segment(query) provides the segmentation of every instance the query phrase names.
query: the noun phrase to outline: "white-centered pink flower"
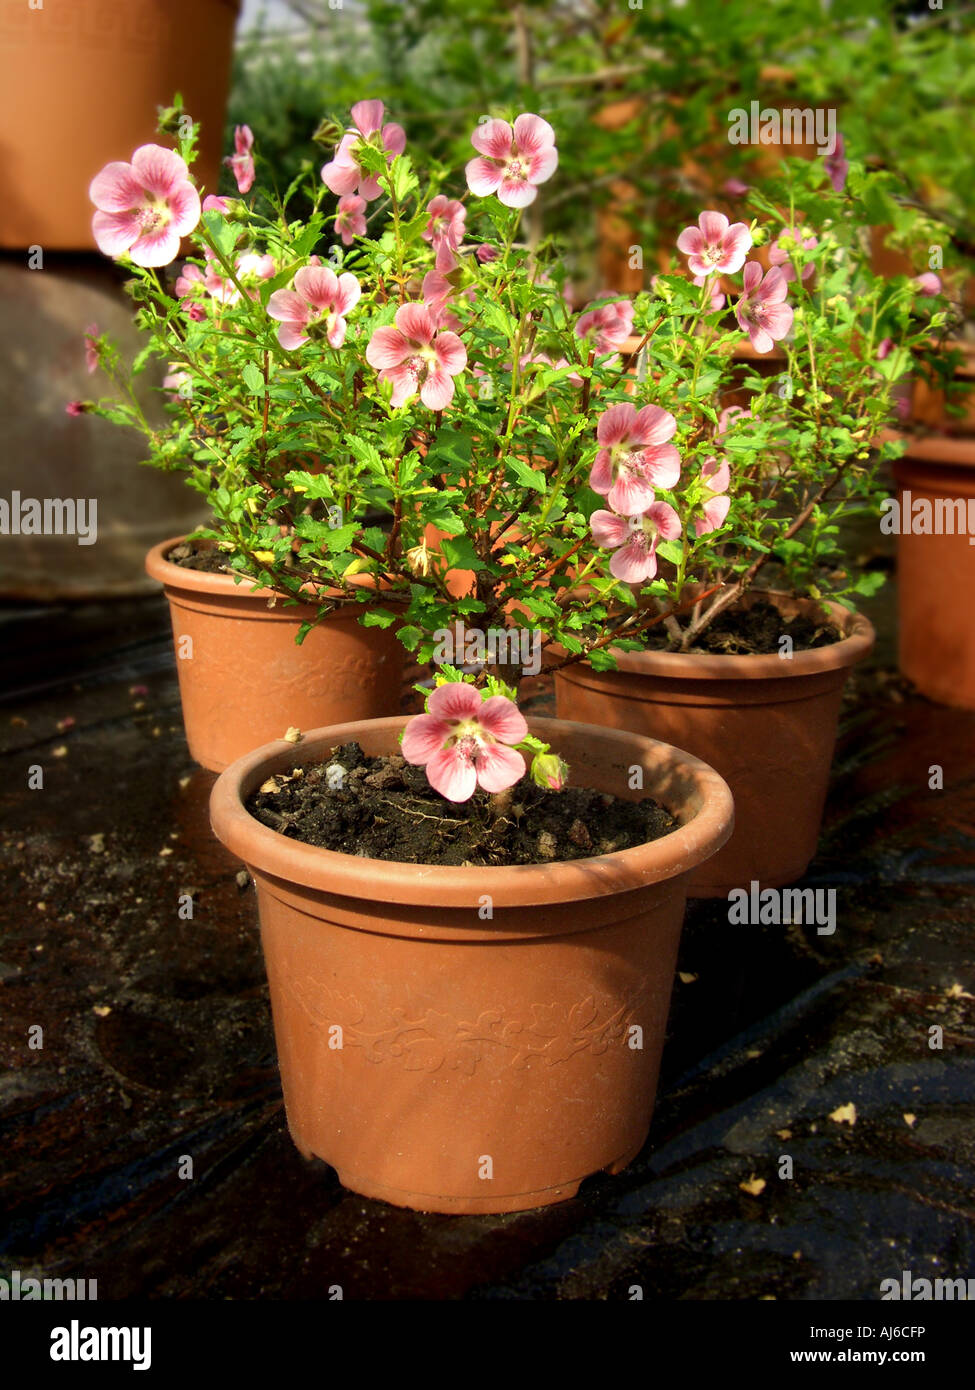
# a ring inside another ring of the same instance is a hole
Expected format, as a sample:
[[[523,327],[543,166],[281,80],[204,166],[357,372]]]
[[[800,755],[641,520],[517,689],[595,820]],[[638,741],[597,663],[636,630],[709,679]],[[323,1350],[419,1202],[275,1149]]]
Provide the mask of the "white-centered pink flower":
[[[235,154],[225,158],[224,163],[231,168],[237,183],[239,193],[243,195],[249,192],[253,185],[255,177],[255,165],[252,152],[254,137],[250,127],[246,125],[236,126],[234,134]]]
[[[89,196],[97,209],[92,220],[93,233],[99,249],[108,256],[117,258],[127,254],[135,264],[144,267],[167,266],[178,254],[181,238],[189,234],[199,224],[201,209],[199,194],[190,180],[186,163],[175,151],[153,144],[140,146],[133,154],[131,163],[113,162],[105,166],[90,183]]]
[[[790,283],[796,279],[796,274],[791,261],[791,255],[796,250],[808,251],[818,245],[818,238],[814,235],[804,236],[802,227],[787,227],[782,231],[769,249],[768,257],[770,265],[781,267],[786,280]],[[814,274],[815,266],[811,262],[802,268],[802,280],[805,281]]]
[[[914,282],[920,294],[926,296],[934,296],[940,294],[942,290],[942,283],[939,276],[929,271],[916,276]]]
[[[706,488],[703,504],[703,517],[695,520],[694,528],[698,537],[711,533],[725,523],[730,506],[730,499],[727,495],[727,490],[730,484],[730,468],[726,460],[720,460],[712,455],[703,461],[700,476]]]
[[[502,253],[500,249],[487,243],[481,243],[476,248],[475,253],[478,260],[481,264],[487,264],[501,258]]]
[[[625,299],[598,306],[587,308],[576,323],[575,332],[581,339],[591,338],[595,351],[599,354],[612,352],[619,348],[631,334],[635,309],[633,304]]]
[[[455,386],[453,378],[463,370],[467,361],[466,349],[456,333],[439,329],[436,317],[426,305],[408,302],[397,309],[394,325],[377,328],[366,349],[366,360],[379,371],[380,380],[389,380],[393,385],[392,402],[394,408],[402,405],[419,391],[421,401],[430,409],[443,411],[453,398]]]
[[[172,400],[187,399],[192,395],[192,377],[190,373],[184,370],[172,370],[163,378],[162,388]]]
[[[737,405],[730,405],[719,412],[718,425],[715,438],[720,439],[733,430],[733,422],[746,418],[753,418],[750,409]]]
[[[526,772],[524,757],[512,746],[527,738],[527,724],[515,702],[501,695],[485,698],[467,682],[449,682],[437,686],[428,699],[428,712],[414,717],[405,726],[401,747],[403,757],[411,764],[425,766],[428,783],[445,798],[456,803],[469,800],[478,785],[491,794],[500,792],[515,784]]]
[[[467,186],[478,196],[496,194],[502,204],[511,207],[525,207],[535,201],[538,185],[550,178],[559,163],[554,130],[542,117],[524,112],[515,120],[513,129],[506,121],[494,119],[481,123],[471,136],[471,143],[480,154],[466,165]]]
[[[309,265],[298,271],[291,290],[278,290],[271,294],[267,306],[268,315],[279,322],[278,340],[285,349],[293,350],[315,337],[325,336],[331,347],[338,349],[344,341],[347,327],[346,316],[360,299],[361,287],[355,276],[347,272],[338,276],[329,267]]]
[[[249,250],[235,257],[235,270],[237,278],[250,299],[257,299],[259,282],[273,277],[276,271],[275,261],[272,256]],[[204,278],[205,288],[213,298],[227,305],[237,304],[241,297],[240,292],[233,280],[220,274],[216,267],[219,263],[207,252],[210,267]]]
[[[334,227],[335,234],[340,236],[345,247],[351,245],[355,236],[364,236],[367,229],[366,219],[364,214],[367,204],[364,198],[354,194],[341,197],[338,203]]]
[[[590,519],[591,530],[596,544],[615,551],[610,560],[610,571],[615,578],[630,584],[641,583],[654,577],[657,570],[657,549],[660,539],[675,539],[681,535],[681,523],[675,510],[665,502],[656,501],[636,515],[626,518],[605,510],[595,510]]]
[[[588,485],[595,491],[606,496],[610,507],[626,517],[642,512],[654,502],[656,488],[674,488],[680,477],[680,457],[676,448],[668,442],[676,431],[676,421],[672,414],[655,405],[646,405],[639,411],[629,402],[611,406],[601,415],[597,428],[597,439],[601,447],[592,466]]]
[[[735,306],[735,313],[740,326],[748,335],[755,350],[760,353],[767,353],[772,349],[774,341],[784,338],[790,330],[793,322],[793,309],[785,302],[789,286],[781,268],[777,266],[770,268],[763,278],[762,269],[758,262],[753,261],[746,264],[743,274],[743,292]]]
[[[729,225],[729,219],[719,211],[706,210],[699,214],[697,227],[689,227],[683,230],[677,240],[677,248],[688,257],[688,267],[695,276],[705,277],[719,273],[735,273],[741,268],[752,245],[751,233],[748,226],[741,222]]]
[[[442,194],[432,199],[427,208],[429,221],[422,234],[423,239],[431,243],[435,253],[435,266],[438,271],[445,273],[453,269],[456,263],[456,255],[465,234],[466,210],[461,201],[449,199]]]
[[[843,192],[849,168],[849,164],[845,157],[845,145],[844,138],[841,133],[837,133],[833,153],[824,155],[824,166],[833,188],[834,192]]]
[[[357,157],[361,142],[368,142],[385,151],[388,165],[394,156],[403,153],[406,143],[405,130],[396,123],[383,124],[384,104],[378,100],[363,100],[352,106],[351,113],[354,128],[344,134],[335,152],[334,159],[322,167],[321,176],[324,183],[335,195],[346,196],[355,193],[368,201],[378,198],[382,189],[377,177],[364,171]]]

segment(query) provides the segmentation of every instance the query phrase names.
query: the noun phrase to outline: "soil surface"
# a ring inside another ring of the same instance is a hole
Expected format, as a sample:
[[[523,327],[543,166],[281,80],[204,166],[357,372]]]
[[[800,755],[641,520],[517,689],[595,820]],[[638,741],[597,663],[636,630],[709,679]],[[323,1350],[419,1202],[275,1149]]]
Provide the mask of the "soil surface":
[[[459,866],[511,866],[583,858],[631,848],[672,833],[681,824],[652,798],[632,801],[572,785],[560,792],[545,790],[525,778],[512,789],[511,801],[503,805],[479,788],[467,803],[449,803],[428,785],[424,768],[410,765],[400,756],[369,757],[354,742],[334,749],[331,761],[268,779],[248,800],[247,809],[264,825],[291,838],[342,853],[391,861]]]
[[[168,562],[177,566],[203,572],[214,573],[233,573],[228,562],[229,556],[207,541],[184,541],[169,551],[165,557]]]
[[[780,651],[780,639],[786,635],[792,639],[793,651],[803,651],[830,645],[843,639],[844,634],[828,620],[818,622],[802,615],[786,620],[774,605],[764,601],[757,601],[747,609],[725,609],[689,650],[693,652],[724,655],[777,655]],[[665,650],[670,646],[665,632],[661,626],[652,632],[649,643],[654,649]]]

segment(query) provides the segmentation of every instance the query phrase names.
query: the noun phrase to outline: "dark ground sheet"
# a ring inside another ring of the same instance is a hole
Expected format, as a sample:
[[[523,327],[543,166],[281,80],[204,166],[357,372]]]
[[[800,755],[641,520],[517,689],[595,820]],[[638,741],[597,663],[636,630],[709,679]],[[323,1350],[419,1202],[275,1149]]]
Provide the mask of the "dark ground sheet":
[[[975,715],[938,708],[905,691],[890,674],[892,593],[869,606],[882,634],[877,655],[848,692],[823,837],[806,885],[838,888],[838,929],[729,926],[726,903],[689,905],[658,1101],[648,1146],[622,1176],[591,1178],[574,1201],[529,1214],[465,1218],[415,1215],[343,1191],[326,1165],[302,1160],[285,1131],[252,889],[207,829],[206,800],[213,778],[190,764],[182,734],[168,619],[162,598],[45,612],[7,609],[0,627],[9,697],[0,709],[0,854],[6,886],[0,910],[0,1271],[97,1278],[99,1296],[323,1297],[338,1283],[347,1298],[625,1298],[635,1282],[649,1299],[877,1299],[884,1277],[975,1277]],[[26,790],[29,765],[44,766],[44,790]],[[179,894],[193,895],[194,919],[178,919]],[[944,767],[944,791],[928,790],[931,765]],[[530,709],[550,709],[550,694],[537,684]],[[193,1155],[194,1179],[179,1179],[180,1156]],[[942,1051],[927,1046],[932,1024],[944,1028]],[[28,1048],[29,1028],[43,1026],[43,1050]],[[795,1176],[779,1178],[780,1155],[792,1155]],[[855,1125],[828,1118],[852,1102]],[[755,1196],[740,1184],[766,1180]]]

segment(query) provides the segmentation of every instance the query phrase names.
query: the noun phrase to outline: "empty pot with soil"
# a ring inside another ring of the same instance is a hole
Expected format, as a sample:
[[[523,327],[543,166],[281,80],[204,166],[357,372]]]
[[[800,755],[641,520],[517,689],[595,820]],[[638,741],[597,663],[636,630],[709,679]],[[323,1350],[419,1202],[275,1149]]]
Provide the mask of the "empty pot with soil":
[[[148,574],[162,583],[170,605],[184,722],[190,753],[204,768],[219,772],[249,750],[285,734],[289,727],[308,728],[339,721],[398,712],[406,653],[391,629],[367,628],[358,623],[358,605],[340,607],[309,632],[300,647],[295,640],[300,623],[317,618],[315,606],[269,604],[269,594],[215,566],[205,545],[187,546],[181,538],[172,538],[151,549],[145,562]],[[176,550],[178,563],[168,558]]]
[[[557,712],[561,718],[580,720],[660,738],[707,760],[727,780],[736,801],[736,828],[729,844],[693,872],[689,896],[716,897],[756,880],[765,886],[781,886],[802,877],[815,852],[835,741],[843,687],[853,666],[871,651],[875,636],[869,620],[830,603],[827,624],[814,603],[771,592],[751,593],[735,611],[745,615],[758,602],[775,608],[765,635],[749,653],[749,624],[745,621],[736,640],[734,618],[715,625],[710,650],[618,652],[618,670],[599,672],[582,663],[567,666],[556,674]],[[809,620],[791,633],[796,618]]]
[[[590,1173],[621,1170],[640,1150],[648,1134],[690,872],[720,848],[732,830],[733,810],[729,789],[712,769],[679,750],[637,735],[544,719],[529,720],[530,733],[555,743],[572,767],[573,802],[531,785],[517,788],[500,827],[481,792],[460,808],[424,792],[424,776],[397,757],[405,718],[346,724],[313,732],[295,745],[277,742],[239,759],[217,782],[211,798],[212,828],[255,878],[288,1125],[299,1150],[333,1165],[346,1188],[418,1210],[473,1213],[520,1210],[565,1200]],[[397,853],[441,855],[442,864],[363,857],[393,851],[404,822],[420,828]],[[320,846],[331,839],[347,852]]]

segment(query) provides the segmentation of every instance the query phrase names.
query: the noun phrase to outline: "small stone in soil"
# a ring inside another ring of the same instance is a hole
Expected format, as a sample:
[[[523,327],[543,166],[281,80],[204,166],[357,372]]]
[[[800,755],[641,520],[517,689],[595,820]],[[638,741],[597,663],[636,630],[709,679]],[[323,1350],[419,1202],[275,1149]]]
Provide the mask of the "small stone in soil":
[[[584,858],[643,845],[679,829],[679,822],[652,797],[633,801],[577,786],[556,793],[526,781],[518,785],[518,803],[500,803],[480,789],[465,803],[449,803],[430,787],[423,768],[410,765],[400,756],[368,757],[355,742],[334,749],[324,762],[270,778],[247,800],[247,809],[259,822],[290,838],[346,854],[398,862],[480,867],[532,864]],[[344,775],[340,781],[329,775],[339,765]]]

